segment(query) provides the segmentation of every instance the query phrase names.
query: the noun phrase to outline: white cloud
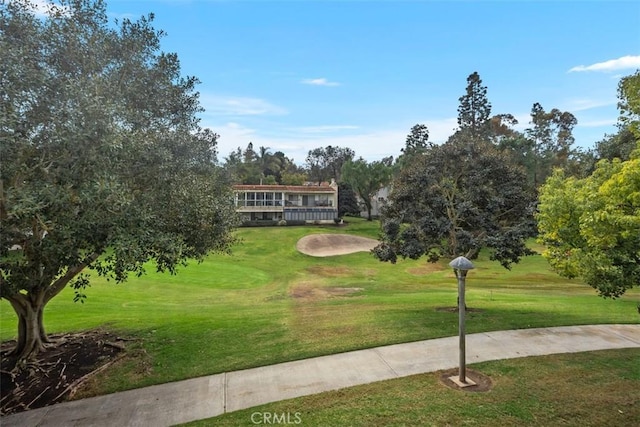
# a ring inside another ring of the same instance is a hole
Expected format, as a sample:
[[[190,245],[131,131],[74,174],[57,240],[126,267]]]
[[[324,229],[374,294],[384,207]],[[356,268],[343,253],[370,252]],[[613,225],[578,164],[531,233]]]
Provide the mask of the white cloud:
[[[202,125],[210,128],[220,135],[218,143],[218,157],[220,162],[239,147],[244,150],[250,141],[256,147],[269,147],[271,152],[281,151],[299,165],[303,165],[309,151],[316,148],[330,146],[347,147],[353,149],[358,157],[362,157],[369,162],[378,160],[390,156],[399,157],[412,124],[395,124],[388,128],[366,128],[362,126],[343,125],[308,127],[265,127],[264,124],[248,125],[240,120],[214,124],[204,119]],[[578,143],[583,145],[598,140],[603,134],[602,128],[615,125],[617,119],[602,117],[578,117],[578,126],[573,130]],[[429,140],[436,144],[444,143],[454,132],[457,127],[457,119],[452,117],[432,120],[418,120],[429,128]],[[530,117],[528,113],[516,114],[519,123],[515,128],[521,131],[531,126],[529,123]]]
[[[241,125],[235,122],[230,122],[220,125],[214,125],[207,123],[201,123],[202,127],[207,127],[219,135],[218,142],[218,160],[223,161],[231,152],[236,150],[239,147],[244,150],[250,141],[251,143],[255,135],[255,130]]]
[[[358,126],[348,125],[322,125],[318,126],[309,126],[288,128],[285,130],[307,134],[321,134],[338,132],[348,130],[353,130],[358,129]]]
[[[583,98],[578,99],[570,99],[567,103],[563,109],[573,113],[577,112],[582,111],[604,107],[608,107],[616,105],[617,101],[615,99],[603,100],[598,100]]]
[[[202,105],[205,110],[205,115],[228,116],[245,116],[268,115],[284,115],[289,114],[287,110],[281,107],[272,104],[262,99],[246,97],[233,97],[213,96],[201,95],[200,100]]]
[[[323,86],[339,86],[340,84],[341,83],[328,81],[326,78],[316,78],[314,79],[305,79],[301,81],[301,83],[310,85]]]
[[[518,122],[519,123],[512,127],[518,131],[522,132],[526,129],[530,127],[531,116],[530,113],[520,113],[514,115],[515,118]]]
[[[628,55],[619,58],[592,64],[587,66],[581,65],[572,68],[567,72],[601,71],[608,72],[625,69],[640,68],[640,55],[632,56],[634,55]]]
[[[108,16],[121,22],[125,20],[131,20],[129,21],[135,22],[137,18],[139,18],[140,17],[132,13],[114,13],[108,12]]]
[[[288,157],[293,159],[299,165],[303,165],[309,151],[316,148],[330,146],[347,147],[353,149],[358,157],[362,157],[368,161],[380,160],[385,157],[392,156],[396,157],[401,154],[401,150],[404,146],[407,135],[410,131],[411,125],[403,127],[397,125],[388,129],[372,129],[368,131],[355,131],[363,128],[348,125],[340,126],[318,126],[316,130],[327,130],[335,133],[329,134],[309,132],[313,128],[307,127],[291,127],[276,129],[257,129],[235,122],[229,122],[219,125],[208,123],[201,123],[205,127],[209,127],[220,136],[218,143],[219,160],[224,161],[230,152],[240,147],[244,150],[249,142],[253,142],[254,147],[267,146],[272,152],[281,151]],[[430,134],[430,141],[437,143],[443,143],[452,134],[457,126],[456,118],[421,121],[428,126]]]
[[[589,127],[587,128],[595,127],[599,127],[612,126],[616,125],[617,121],[617,119],[604,119],[600,120],[593,120],[581,122],[579,121],[577,126],[580,127]]]

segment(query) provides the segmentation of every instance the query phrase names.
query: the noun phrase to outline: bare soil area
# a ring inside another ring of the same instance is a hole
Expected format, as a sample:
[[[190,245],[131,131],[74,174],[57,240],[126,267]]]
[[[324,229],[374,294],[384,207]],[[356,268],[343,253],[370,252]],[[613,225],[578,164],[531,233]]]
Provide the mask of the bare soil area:
[[[49,336],[56,342],[39,355],[36,361],[18,371],[14,370],[17,357],[8,355],[15,345],[14,341],[3,342],[0,347],[1,360],[0,365],[0,415],[6,415],[55,404],[72,398],[74,394],[86,380],[112,364],[124,350],[125,339],[101,330],[95,330],[87,332]]]
[[[458,377],[459,373],[459,368],[455,368],[439,373],[440,382],[447,387],[468,392],[483,392],[490,391],[493,387],[493,383],[490,377],[479,372],[466,368],[465,369],[465,377],[476,383],[476,385],[461,387],[451,380],[451,377]]]
[[[358,287],[320,287],[308,284],[299,284],[291,289],[289,293],[290,297],[294,299],[301,300],[314,301],[322,299],[341,297],[348,297],[358,294],[365,289]]]

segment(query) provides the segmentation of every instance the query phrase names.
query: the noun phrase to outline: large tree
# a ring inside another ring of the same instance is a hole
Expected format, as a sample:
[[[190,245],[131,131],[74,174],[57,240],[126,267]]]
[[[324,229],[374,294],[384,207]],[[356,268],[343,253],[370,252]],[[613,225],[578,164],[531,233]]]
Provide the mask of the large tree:
[[[463,133],[467,139],[479,140],[480,139],[487,139],[490,131],[491,104],[488,100],[487,95],[487,87],[482,85],[482,80],[477,72],[474,72],[468,76],[465,94],[459,98],[458,117],[459,132]]]
[[[618,140],[597,145],[597,154],[605,159],[598,162],[593,173],[585,178],[566,177],[563,171],[557,169],[541,188],[539,210],[537,217],[541,241],[546,244],[545,256],[553,268],[566,277],[581,277],[588,284],[596,289],[601,296],[615,298],[624,294],[627,289],[640,285],[640,134],[640,72],[622,79],[618,89],[620,115]],[[627,155],[628,149],[635,137],[636,149]]]
[[[9,302],[18,316],[18,337],[15,352],[22,364],[35,356],[48,342],[42,314],[47,303],[69,285],[75,287],[77,299],[83,299],[88,280],[87,267],[117,281],[125,281],[129,273],[142,274],[151,259],[156,270],[173,272],[188,259],[201,259],[211,251],[227,251],[235,239],[230,232],[236,223],[230,188],[215,165],[217,134],[200,129],[195,115],[200,109],[193,77],[181,77],[177,55],[159,53],[161,32],[152,28],[152,14],[134,22],[126,19],[117,27],[108,23],[105,4],[99,0],[69,0],[43,18],[35,15],[26,1],[16,0],[0,5],[0,79],[1,83],[0,128],[2,167],[0,173],[0,297]]]
[[[616,158],[624,161],[629,160],[632,152],[635,148],[636,143],[639,138],[635,137],[631,131],[627,127],[621,126],[618,132],[614,134],[604,136],[602,140],[595,143],[595,157],[598,159],[605,159],[612,160]]]
[[[556,171],[541,188],[539,210],[537,215],[540,239],[546,246],[544,254],[554,269],[566,277],[580,277],[605,297],[619,297],[628,289],[640,285],[640,142],[629,160],[623,162],[618,159],[600,161],[592,175],[584,179],[567,178],[561,169]]]
[[[432,146],[433,144],[429,142],[429,134],[428,127],[423,124],[416,124],[411,128],[410,132],[407,136],[404,148],[400,149],[403,155],[411,156],[422,153]]]
[[[358,202],[357,197],[353,189],[349,183],[343,182],[338,183],[338,217],[342,218],[346,215],[356,216],[360,216],[360,208]]]
[[[618,87],[618,95],[619,101],[618,106],[620,113],[619,122],[621,127],[625,127],[638,139],[640,139],[640,70],[636,70],[634,74],[621,78]]]
[[[531,112],[531,127],[524,131],[530,141],[528,148],[532,150],[531,157],[533,161],[531,165],[532,169],[533,184],[536,188],[543,183],[555,168],[569,168],[571,157],[574,152],[572,147],[575,141],[572,132],[578,121],[572,113],[555,108],[546,112],[540,103],[534,103]]]
[[[388,203],[383,211],[381,226],[382,230],[382,243],[373,250],[376,257],[384,261],[396,262],[398,256],[416,259],[424,255],[432,262],[443,256],[451,258],[461,255],[473,258],[483,246],[491,249],[491,258],[508,268],[523,256],[531,253],[524,241],[533,234],[533,206],[535,198],[527,186],[523,170],[515,165],[511,157],[488,142],[454,139],[442,145],[431,148],[421,158],[402,170],[399,176],[394,180]]]
[[[306,160],[307,167],[309,172],[309,177],[316,182],[320,183],[334,179],[337,183],[343,180],[341,175],[342,171],[342,166],[354,158],[355,153],[351,148],[332,146],[327,146],[314,149],[309,151]]]
[[[402,154],[396,159],[396,171],[404,167],[411,162],[414,158],[418,157],[431,147],[433,146],[433,143],[429,142],[429,134],[428,127],[423,124],[416,124],[411,129],[409,134],[407,135],[404,148],[401,149]]]
[[[379,190],[388,185],[391,180],[393,171],[392,164],[393,158],[389,157],[378,161],[368,162],[361,158],[350,161],[344,164],[342,171],[343,180],[349,184],[359,197],[367,212],[367,220],[372,221],[372,200]]]

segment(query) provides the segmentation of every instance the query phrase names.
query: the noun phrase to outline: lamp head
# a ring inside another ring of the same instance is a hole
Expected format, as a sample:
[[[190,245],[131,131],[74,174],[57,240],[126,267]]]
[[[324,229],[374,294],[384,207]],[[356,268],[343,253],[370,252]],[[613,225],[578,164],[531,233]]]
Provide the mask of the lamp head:
[[[463,256],[459,256],[450,262],[449,265],[451,267],[456,271],[456,275],[461,274],[463,277],[466,276],[468,270],[473,269],[474,267],[473,263]]]

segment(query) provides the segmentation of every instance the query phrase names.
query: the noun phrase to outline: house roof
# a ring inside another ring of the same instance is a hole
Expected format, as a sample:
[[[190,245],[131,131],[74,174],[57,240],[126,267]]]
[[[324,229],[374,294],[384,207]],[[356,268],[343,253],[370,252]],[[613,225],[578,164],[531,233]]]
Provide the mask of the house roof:
[[[233,185],[233,190],[240,191],[268,191],[285,192],[308,193],[325,193],[329,192],[334,193],[336,189],[326,184],[321,185]]]

